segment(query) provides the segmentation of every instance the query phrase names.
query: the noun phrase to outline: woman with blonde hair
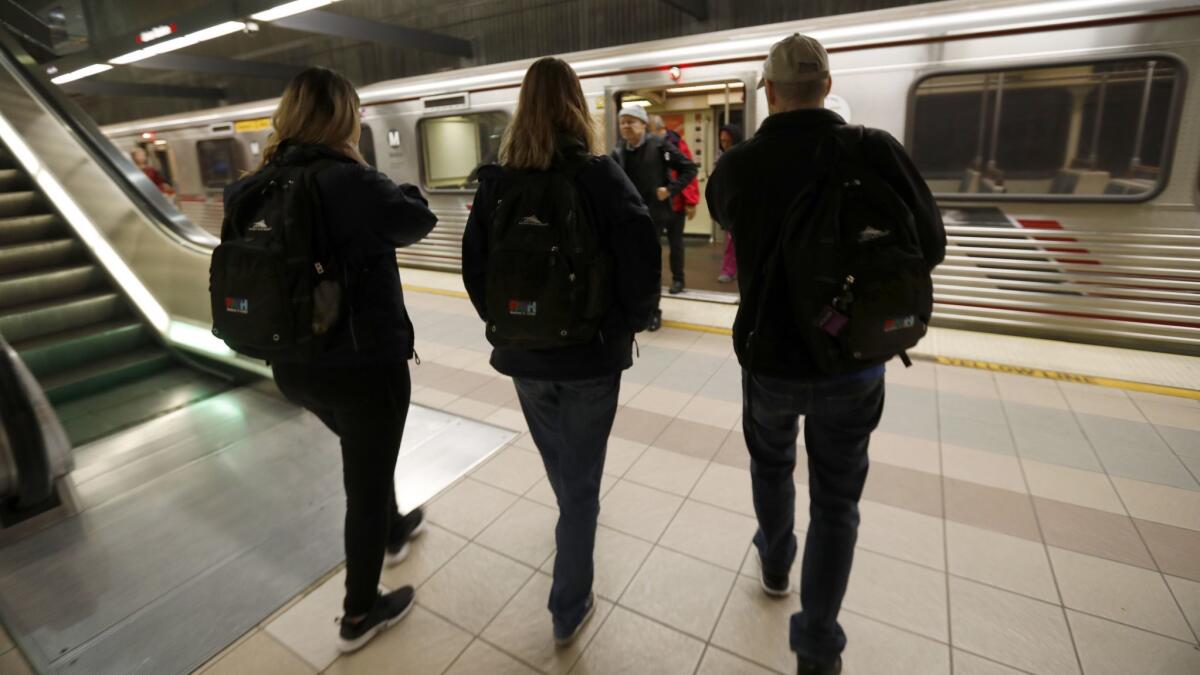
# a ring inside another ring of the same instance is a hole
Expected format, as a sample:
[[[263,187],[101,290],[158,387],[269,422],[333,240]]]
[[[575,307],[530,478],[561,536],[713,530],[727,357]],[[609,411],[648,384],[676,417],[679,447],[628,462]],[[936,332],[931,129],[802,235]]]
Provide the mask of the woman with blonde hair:
[[[414,591],[410,586],[382,595],[378,586],[383,563],[396,564],[407,554],[409,539],[419,533],[424,519],[419,509],[401,517],[394,497],[394,472],[409,405],[411,385],[407,362],[413,355],[414,330],[405,309],[394,249],[416,243],[430,232],[437,221],[417,187],[398,185],[363,161],[358,149],[361,128],[358,96],[349,80],[325,68],[310,68],[296,76],[286,88],[272,120],[274,131],[265,147],[258,171],[225,188],[226,213],[238,214],[241,200],[253,197],[268,177],[285,168],[303,167],[306,184],[317,192],[306,202],[319,204],[319,212],[313,219],[314,244],[326,258],[335,262],[333,275],[341,288],[341,307],[319,354],[306,362],[277,360],[271,364],[278,388],[289,399],[307,408],[340,438],[347,509],[345,521],[346,592],[338,642],[341,651],[357,650],[383,629],[401,620],[414,604]]]
[[[621,170],[610,157],[594,155],[595,137],[590,111],[577,75],[565,61],[544,57],[530,66],[522,85],[516,112],[502,142],[499,165],[483,166],[463,242],[463,278],[472,302],[487,325],[487,334],[494,347],[490,364],[501,373],[512,377],[531,435],[541,455],[560,510],[556,531],[557,553],[549,602],[555,642],[562,647],[573,643],[594,611],[593,554],[599,506],[599,492],[607,441],[617,410],[621,372],[632,365],[633,334],[646,328],[658,303],[661,250],[644,202]]]

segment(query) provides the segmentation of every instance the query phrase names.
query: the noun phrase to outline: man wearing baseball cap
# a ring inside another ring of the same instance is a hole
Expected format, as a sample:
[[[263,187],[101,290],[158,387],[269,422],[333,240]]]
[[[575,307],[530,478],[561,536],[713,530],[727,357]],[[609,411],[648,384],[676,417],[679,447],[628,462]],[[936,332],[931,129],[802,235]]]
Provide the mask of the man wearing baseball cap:
[[[646,204],[657,231],[666,231],[670,248],[669,260],[673,278],[670,293],[675,294],[681,292],[684,284],[683,217],[676,217],[670,201],[682,192],[697,175],[698,169],[680,150],[664,138],[647,132],[649,117],[643,106],[627,105],[619,111],[619,129],[621,137],[611,156],[625,172]],[[655,331],[661,326],[662,311],[657,309],[648,330]]]
[[[796,557],[794,473],[800,415],[805,416],[804,431],[809,474],[810,518],[801,566],[801,610],[790,618],[790,645],[797,655],[799,673],[829,675],[839,674],[846,637],[837,619],[850,575],[859,521],[858,504],[867,476],[869,436],[881,419],[884,400],[884,366],[855,366],[834,376],[818,365],[828,355],[809,351],[812,326],[796,314],[787,283],[797,272],[770,265],[771,251],[804,238],[782,238],[781,227],[793,233],[815,225],[802,219],[822,216],[816,209],[799,209],[793,204],[821,198],[823,177],[841,156],[828,152],[833,140],[855,135],[855,165],[878,176],[904,203],[914,220],[922,256],[930,269],[944,257],[945,235],[940,215],[927,186],[899,142],[883,130],[850,128],[839,115],[823,107],[833,83],[826,49],[812,37],[795,34],[771,46],[758,87],[764,88],[770,114],[752,138],[722,154],[705,192],[713,219],[732,228],[738,268],[747,271],[740,283],[741,300],[734,326],[734,347],[743,370],[743,432],[750,455],[753,496],[759,528],[753,540],[760,560],[760,585],[769,596],[788,598],[790,571]]]

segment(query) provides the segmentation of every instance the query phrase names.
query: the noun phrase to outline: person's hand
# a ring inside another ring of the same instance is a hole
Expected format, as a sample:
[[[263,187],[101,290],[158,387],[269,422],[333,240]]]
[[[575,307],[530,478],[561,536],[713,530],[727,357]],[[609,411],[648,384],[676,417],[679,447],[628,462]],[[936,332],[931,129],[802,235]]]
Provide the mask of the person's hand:
[[[665,187],[659,187],[656,192],[656,196],[659,201],[664,201],[670,198],[669,190]]]
[[[695,217],[697,209],[696,205],[692,204],[687,204],[689,205],[685,205],[685,211],[687,220],[693,220]]]

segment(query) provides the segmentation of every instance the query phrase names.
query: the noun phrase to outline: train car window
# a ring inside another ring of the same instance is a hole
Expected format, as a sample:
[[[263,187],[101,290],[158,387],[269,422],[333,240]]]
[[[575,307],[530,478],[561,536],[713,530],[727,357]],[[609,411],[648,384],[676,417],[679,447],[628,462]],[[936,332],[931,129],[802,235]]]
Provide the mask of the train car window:
[[[246,168],[241,160],[240,149],[234,138],[200,140],[196,144],[202,182],[206,189],[220,189],[235,181],[240,172]]]
[[[1140,58],[1020,69],[934,75],[920,80],[914,88],[908,142],[913,158],[935,195],[948,198],[1147,199],[1164,186],[1182,85],[1183,69],[1166,58]]]
[[[365,123],[361,125],[361,133],[358,146],[359,152],[368,164],[374,168],[376,165],[376,156],[374,143],[373,132],[369,125]]]
[[[500,111],[491,111],[422,119],[418,124],[418,133],[422,157],[422,172],[425,186],[430,189],[469,190],[476,188],[475,171],[481,165],[498,160],[501,139],[509,119],[508,113]]]

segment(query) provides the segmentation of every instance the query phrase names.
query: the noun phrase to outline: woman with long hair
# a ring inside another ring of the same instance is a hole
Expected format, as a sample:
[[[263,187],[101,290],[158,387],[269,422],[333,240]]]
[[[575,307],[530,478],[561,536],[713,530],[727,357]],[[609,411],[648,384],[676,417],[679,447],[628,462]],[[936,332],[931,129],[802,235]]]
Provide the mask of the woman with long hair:
[[[541,455],[560,510],[556,531],[557,552],[548,607],[552,617],[554,641],[561,646],[572,644],[593,612],[593,552],[599,507],[599,492],[608,436],[617,410],[621,372],[632,365],[633,334],[648,326],[658,301],[661,249],[646,207],[630,181],[610,157],[594,154],[596,139],[589,107],[573,68],[558,58],[542,58],[530,67],[523,81],[516,113],[502,140],[500,163],[479,169],[479,186],[463,239],[463,279],[472,301],[484,322],[503,317],[489,317],[488,284],[505,284],[503,276],[488,273],[492,229],[503,226],[497,205],[529,179],[548,172],[561,174],[568,180],[552,183],[573,194],[543,195],[544,200],[581,205],[582,219],[592,231],[607,269],[595,278],[605,280],[597,326],[572,344],[548,348],[496,347],[490,357],[493,368],[512,377],[531,435]],[[539,212],[520,212],[521,225],[541,227]],[[541,311],[536,303],[517,303],[513,312],[529,315]]]
[[[356,651],[380,631],[403,618],[415,602],[411,586],[381,595],[378,588],[382,565],[399,563],[407,554],[409,540],[420,532],[424,517],[419,509],[401,517],[394,495],[394,472],[409,405],[411,385],[407,362],[413,356],[413,327],[405,309],[394,249],[415,243],[428,234],[437,221],[417,187],[396,184],[365,162],[357,149],[361,132],[359,97],[345,77],[325,68],[310,68],[296,76],[286,88],[272,120],[274,131],[263,151],[260,172],[277,165],[312,167],[320,208],[313,225],[325,231],[315,239],[332,249],[324,252],[338,262],[342,299],[337,321],[329,331],[323,351],[308,362],[272,362],[274,378],[283,395],[314,413],[340,439],[347,510],[345,520],[346,592],[338,642],[341,651]],[[257,183],[253,174],[225,188],[225,202],[228,210]]]

